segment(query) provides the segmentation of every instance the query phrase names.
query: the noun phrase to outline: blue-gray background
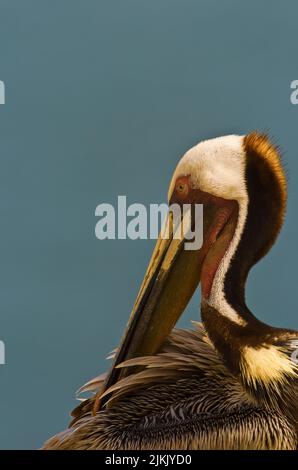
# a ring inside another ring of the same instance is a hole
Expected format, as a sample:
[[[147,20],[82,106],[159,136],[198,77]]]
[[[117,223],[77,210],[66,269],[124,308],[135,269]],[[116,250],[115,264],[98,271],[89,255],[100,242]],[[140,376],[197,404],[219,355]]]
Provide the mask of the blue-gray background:
[[[95,207],[102,202],[115,203],[118,194],[126,194],[129,202],[166,202],[167,184],[180,155],[199,140],[229,133],[245,133],[256,128],[270,131],[283,149],[290,179],[288,217],[281,237],[269,257],[257,266],[250,277],[247,296],[249,304],[259,317],[270,323],[297,328],[296,296],[298,171],[297,130],[298,107],[290,104],[290,81],[298,79],[297,56],[298,1],[180,0],[0,0],[0,79],[6,83],[6,104],[0,107],[0,204],[1,228],[0,339],[5,342],[7,364],[0,367],[0,448],[37,448],[46,438],[67,426],[69,410],[75,405],[74,392],[82,383],[106,368],[104,357],[117,343],[127,319],[153,246],[154,241],[99,241],[94,237]],[[199,316],[199,297],[197,293],[180,324],[184,326]]]

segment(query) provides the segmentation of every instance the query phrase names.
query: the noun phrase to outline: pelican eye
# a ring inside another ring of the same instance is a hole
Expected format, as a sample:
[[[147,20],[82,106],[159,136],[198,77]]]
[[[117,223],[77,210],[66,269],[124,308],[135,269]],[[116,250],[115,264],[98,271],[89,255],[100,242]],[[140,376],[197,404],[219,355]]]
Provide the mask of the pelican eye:
[[[179,179],[176,184],[176,189],[177,193],[181,196],[185,196],[188,194],[189,190],[189,186],[188,182],[184,177],[183,179]]]

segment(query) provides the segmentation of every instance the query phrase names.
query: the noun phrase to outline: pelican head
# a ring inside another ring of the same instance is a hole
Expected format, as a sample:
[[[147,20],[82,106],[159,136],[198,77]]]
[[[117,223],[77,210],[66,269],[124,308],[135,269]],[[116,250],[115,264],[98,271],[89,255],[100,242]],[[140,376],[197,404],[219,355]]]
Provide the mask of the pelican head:
[[[194,224],[195,204],[203,204],[203,245],[197,250],[184,250],[185,239],[176,240],[173,236],[168,239],[159,238],[153,253],[113,365],[101,394],[119,380],[131,373],[131,369],[119,367],[120,363],[135,357],[155,354],[171,331],[198,286],[201,282],[201,313],[203,322],[211,342],[223,357],[228,367],[253,391],[263,387],[275,386],[286,377],[293,378],[296,372],[288,354],[297,342],[287,343],[292,332],[271,327],[256,319],[245,304],[244,293],[246,278],[251,267],[266,254],[276,239],[283,222],[286,204],[286,180],[277,148],[270,142],[267,136],[255,132],[245,136],[230,135],[201,142],[186,152],[176,167],[169,188],[169,204],[190,204],[190,224]],[[95,409],[104,404],[104,399],[97,398]],[[171,223],[170,213],[167,223]]]

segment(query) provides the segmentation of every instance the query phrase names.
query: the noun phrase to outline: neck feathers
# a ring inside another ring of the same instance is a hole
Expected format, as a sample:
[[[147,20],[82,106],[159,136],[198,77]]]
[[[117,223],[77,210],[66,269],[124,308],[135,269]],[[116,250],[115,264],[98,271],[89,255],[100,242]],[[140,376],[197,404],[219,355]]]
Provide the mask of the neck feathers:
[[[293,381],[297,382],[297,363],[291,359],[297,343],[298,333],[291,331],[274,328],[264,324],[255,318],[246,305],[245,300],[245,284],[250,268],[267,253],[274,243],[283,224],[286,204],[286,181],[277,147],[273,146],[265,135],[253,133],[243,138],[243,150],[245,154],[245,177],[248,197],[238,201],[239,207],[238,222],[233,239],[221,263],[215,276],[210,298],[202,303],[202,318],[211,340],[224,359],[230,370],[239,376],[246,388],[256,397],[275,397],[280,395],[280,390]]]

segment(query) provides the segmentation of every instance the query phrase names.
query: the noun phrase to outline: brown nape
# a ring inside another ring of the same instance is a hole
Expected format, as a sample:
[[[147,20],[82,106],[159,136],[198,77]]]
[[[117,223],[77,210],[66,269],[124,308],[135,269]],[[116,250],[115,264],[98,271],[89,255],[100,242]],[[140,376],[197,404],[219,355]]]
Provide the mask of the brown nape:
[[[245,303],[245,285],[248,273],[252,266],[256,263],[270,250],[278,235],[284,220],[287,196],[286,179],[278,149],[271,143],[266,135],[254,132],[244,137],[244,149],[246,156],[246,180],[248,195],[248,212],[244,230],[235,254],[225,278],[224,288],[227,301],[245,320],[254,320]]]
[[[270,142],[267,136],[255,132],[244,137],[244,148],[246,156],[246,180],[248,195],[248,211],[244,230],[235,254],[232,260],[224,281],[224,291],[226,300],[233,309],[246,323],[245,327],[235,324],[208,305],[203,302],[201,314],[209,335],[217,349],[223,356],[230,369],[237,373],[239,373],[240,348],[246,345],[258,348],[260,344],[276,342],[277,338],[284,339],[290,334],[288,330],[274,328],[260,321],[250,312],[245,302],[245,285],[248,273],[252,266],[257,262],[267,253],[274,243],[282,226],[286,207],[286,180],[278,150]]]

